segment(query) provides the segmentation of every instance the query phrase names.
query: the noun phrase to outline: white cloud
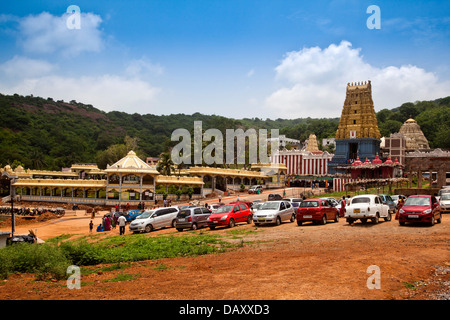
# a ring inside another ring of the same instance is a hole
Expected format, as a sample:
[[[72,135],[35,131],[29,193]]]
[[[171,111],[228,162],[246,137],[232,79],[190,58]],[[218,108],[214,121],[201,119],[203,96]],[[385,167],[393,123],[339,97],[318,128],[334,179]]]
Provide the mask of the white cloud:
[[[348,41],[342,41],[339,45],[333,44],[324,49],[313,47],[287,53],[279,65],[275,68],[276,74],[276,79],[281,87],[266,98],[265,108],[278,117],[339,117],[345,98],[345,89],[348,82],[355,82],[371,80],[373,98],[376,111],[386,108],[396,107],[407,101],[434,99],[450,95],[450,81],[440,81],[436,75],[416,66],[406,65],[398,67],[394,66],[379,68],[371,65],[363,60],[360,49],[354,49]]]
[[[9,79],[26,78],[46,75],[50,74],[55,71],[57,67],[47,61],[27,58],[22,56],[14,56],[13,58],[0,65],[0,73],[4,79]]]
[[[80,29],[69,29],[66,24],[67,20],[71,15],[66,13],[61,16],[55,16],[47,12],[43,12],[37,15],[31,15],[17,19],[18,23],[19,43],[27,53],[37,53],[41,54],[60,53],[66,56],[75,56],[83,52],[99,52],[103,47],[102,33],[99,27],[102,21],[101,17],[92,13],[81,13],[80,18]]]
[[[164,72],[164,68],[158,64],[154,64],[149,61],[149,60],[145,58],[140,58],[142,59],[136,59],[129,62],[127,64],[125,71],[126,74],[132,77],[144,77],[149,75],[162,75]]]

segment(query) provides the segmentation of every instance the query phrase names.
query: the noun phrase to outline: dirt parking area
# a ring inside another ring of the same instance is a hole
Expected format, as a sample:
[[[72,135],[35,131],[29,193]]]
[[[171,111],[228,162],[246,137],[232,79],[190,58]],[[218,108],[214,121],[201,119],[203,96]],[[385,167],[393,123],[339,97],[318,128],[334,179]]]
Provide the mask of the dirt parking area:
[[[66,281],[36,281],[33,274],[15,274],[0,282],[0,299],[89,300],[106,299],[137,300],[141,299],[168,300],[304,300],[327,299],[364,300],[411,299],[430,300],[450,298],[450,256],[449,252],[450,228],[450,215],[444,215],[442,222],[432,227],[417,225],[400,226],[396,220],[388,222],[380,221],[378,225],[357,223],[349,225],[342,218],[338,223],[330,222],[325,225],[306,224],[299,226],[295,223],[286,222],[279,226],[256,227],[252,224],[239,224],[234,229],[225,228],[213,230],[205,229],[180,233],[172,228],[154,231],[146,236],[194,233],[212,233],[221,235],[227,240],[242,244],[226,252],[195,257],[184,257],[142,261],[128,264],[126,269],[93,272],[81,278],[82,287],[78,290],[67,288]],[[17,233],[25,233],[30,229],[37,230],[37,236],[44,240],[62,234],[71,234],[73,238],[88,234],[89,216],[83,217],[69,217],[18,227]],[[379,288],[369,289],[368,282],[376,276],[369,266],[379,268]],[[120,281],[107,281],[121,274],[133,275]],[[104,233],[104,236],[119,235],[119,229]],[[126,237],[133,237],[127,229]],[[94,223],[101,223],[98,216]]]

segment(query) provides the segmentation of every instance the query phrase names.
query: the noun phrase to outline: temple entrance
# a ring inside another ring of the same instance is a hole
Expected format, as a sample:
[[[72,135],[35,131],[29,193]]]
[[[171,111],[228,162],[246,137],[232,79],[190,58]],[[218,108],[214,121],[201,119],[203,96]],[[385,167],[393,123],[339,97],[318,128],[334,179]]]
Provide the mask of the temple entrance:
[[[349,143],[349,159],[354,159],[356,160],[358,156],[358,143]]]

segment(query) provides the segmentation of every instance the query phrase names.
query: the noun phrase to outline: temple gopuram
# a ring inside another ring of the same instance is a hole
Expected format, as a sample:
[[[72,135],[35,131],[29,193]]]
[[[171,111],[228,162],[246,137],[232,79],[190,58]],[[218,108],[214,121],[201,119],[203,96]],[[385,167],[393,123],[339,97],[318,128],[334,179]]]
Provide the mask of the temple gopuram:
[[[349,165],[358,158],[373,160],[380,151],[380,141],[381,135],[378,126],[372,98],[372,92],[371,81],[347,84],[346,92],[346,96],[338,128],[336,134],[336,149],[335,154],[332,160],[329,164],[329,171],[331,174],[336,173],[336,167],[341,166]]]

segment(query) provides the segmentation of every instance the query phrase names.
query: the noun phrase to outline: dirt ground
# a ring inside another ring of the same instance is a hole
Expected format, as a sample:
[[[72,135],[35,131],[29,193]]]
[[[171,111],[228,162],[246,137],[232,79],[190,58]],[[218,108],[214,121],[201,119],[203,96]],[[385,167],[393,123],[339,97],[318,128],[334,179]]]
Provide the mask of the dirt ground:
[[[223,235],[225,239],[243,244],[226,252],[195,257],[184,257],[142,261],[129,264],[127,268],[111,271],[97,271],[81,277],[82,286],[79,290],[67,288],[66,281],[36,281],[33,274],[15,274],[0,282],[0,300],[42,300],[105,300],[109,299],[132,300],[325,300],[331,299],[356,300],[450,300],[450,256],[449,251],[450,229],[450,215],[444,215],[441,223],[432,227],[417,225],[399,226],[398,221],[363,224],[359,222],[349,225],[342,219],[336,223],[330,221],[325,225],[306,224],[299,226],[295,223],[286,222],[279,226],[256,227],[252,224],[240,224],[233,228],[204,229],[180,233],[171,227],[146,234],[150,237],[165,234],[179,234],[199,232]],[[37,230],[37,236],[43,240],[63,234],[70,234],[73,238],[88,234],[89,216],[67,217],[17,226],[17,234],[26,233],[30,229]],[[378,266],[380,273],[380,288],[368,289],[368,279],[373,277],[373,273],[367,270],[369,266]],[[112,282],[107,280],[115,278],[119,273],[132,275],[131,280]],[[103,233],[105,237],[119,234],[118,229]],[[101,218],[96,216],[93,224],[98,226]],[[133,236],[127,229],[126,236]]]

